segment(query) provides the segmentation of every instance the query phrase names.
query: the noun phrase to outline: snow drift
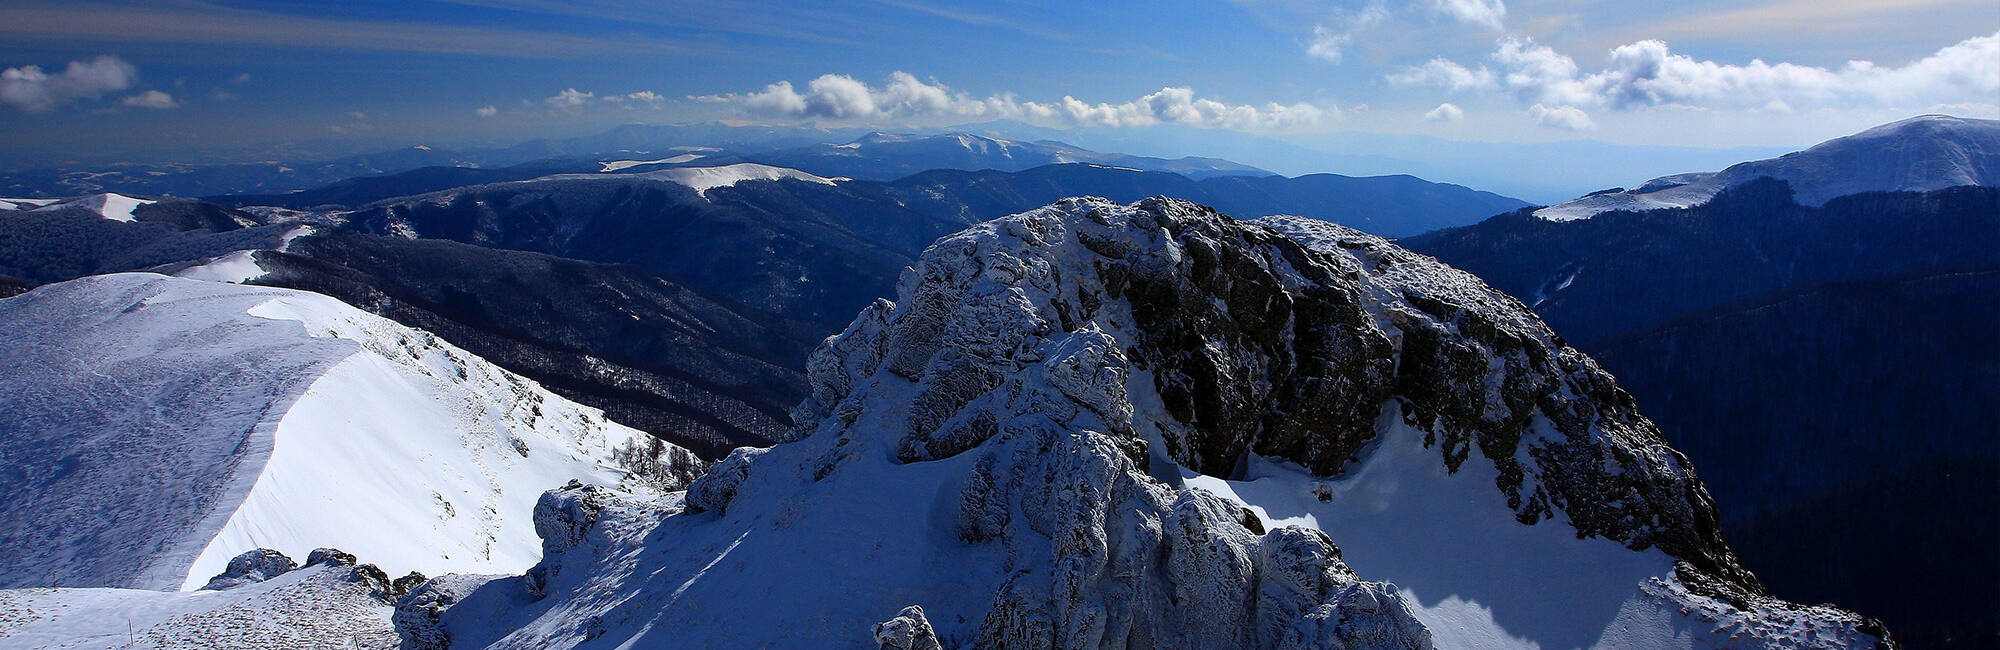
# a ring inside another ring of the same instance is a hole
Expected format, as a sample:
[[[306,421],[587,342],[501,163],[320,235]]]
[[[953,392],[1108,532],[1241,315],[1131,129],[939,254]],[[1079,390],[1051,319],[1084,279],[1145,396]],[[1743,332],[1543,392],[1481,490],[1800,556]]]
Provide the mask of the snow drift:
[[[240,552],[264,546],[300,558],[317,546],[336,546],[362,554],[393,572],[514,572],[539,560],[530,515],[539,493],[571,479],[675,489],[697,469],[690,455],[602,417],[442,341],[317,294],[142,274],[114,274],[49,285],[0,303],[0,354],[11,365],[0,375],[1,473],[0,587],[49,586],[185,589],[198,587]]]
[[[1152,198],[1126,207],[1098,199],[1076,199],[979,225],[933,244],[900,284],[897,302],[879,301],[819,348],[807,365],[813,395],[796,410],[797,439],[769,449],[740,448],[681,493],[651,499],[578,484],[546,494],[535,509],[544,561],[519,578],[433,581],[398,604],[398,629],[414,647],[1255,647],[1867,647],[1883,640],[1879,624],[1842,611],[1788,604],[1768,597],[1716,534],[1714,508],[1693,472],[1595,362],[1560,343],[1525,307],[1462,273],[1350,229],[1295,217],[1238,222],[1191,203]]]

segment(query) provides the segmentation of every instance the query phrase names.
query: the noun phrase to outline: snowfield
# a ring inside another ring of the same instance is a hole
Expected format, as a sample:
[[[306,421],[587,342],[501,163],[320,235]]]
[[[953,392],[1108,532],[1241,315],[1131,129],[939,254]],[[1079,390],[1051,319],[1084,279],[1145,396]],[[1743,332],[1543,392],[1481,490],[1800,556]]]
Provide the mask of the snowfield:
[[[1633,190],[1594,194],[1534,211],[1535,216],[1553,221],[1584,219],[1606,212],[1690,207],[1706,203],[1723,190],[1764,176],[1789,182],[1800,205],[1818,208],[1833,198],[1864,192],[1901,191],[1929,191],[1968,185],[2000,186],[2000,121],[1927,115],[1880,126],[1773,159],[1739,163],[1717,173],[1681,174],[1654,179]]]
[[[90,277],[43,287],[0,303],[0,352],[12,365],[0,378],[0,420],[10,427],[0,439],[0,490],[12,496],[0,508],[0,587],[114,587],[187,590],[200,586],[239,552],[264,546],[301,558],[315,547],[332,546],[357,554],[391,572],[519,572],[539,560],[530,511],[540,493],[574,479],[612,485],[675,487],[673,478],[634,476],[612,458],[687,459],[683,454],[439,340],[317,294],[134,273]]]

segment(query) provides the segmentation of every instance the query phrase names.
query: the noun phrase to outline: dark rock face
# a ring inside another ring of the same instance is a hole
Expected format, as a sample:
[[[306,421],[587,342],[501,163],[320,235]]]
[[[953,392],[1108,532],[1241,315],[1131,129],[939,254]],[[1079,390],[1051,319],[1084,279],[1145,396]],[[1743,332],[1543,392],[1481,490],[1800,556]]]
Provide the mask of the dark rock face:
[[[231,559],[224,572],[212,578],[202,589],[207,590],[223,590],[264,581],[286,573],[298,567],[294,561],[280,552],[270,549],[260,548],[245,552]]]

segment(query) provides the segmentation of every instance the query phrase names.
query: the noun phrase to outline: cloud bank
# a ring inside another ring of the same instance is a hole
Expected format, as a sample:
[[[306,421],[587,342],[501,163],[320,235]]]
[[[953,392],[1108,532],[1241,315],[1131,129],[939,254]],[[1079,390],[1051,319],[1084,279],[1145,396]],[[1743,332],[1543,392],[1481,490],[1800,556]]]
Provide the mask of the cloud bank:
[[[61,73],[49,74],[34,64],[0,70],[0,103],[24,112],[35,113],[47,112],[76,101],[97,99],[107,93],[125,90],[137,80],[136,68],[118,57],[105,54],[89,61],[71,61]]]
[[[1190,87],[1168,87],[1127,102],[1091,103],[1069,96],[1047,102],[1018,100],[1011,92],[980,98],[957,92],[942,84],[899,71],[878,88],[849,76],[830,74],[813,79],[801,90],[786,80],[770,84],[759,92],[691,97],[698,102],[736,106],[752,116],[773,119],[858,124],[941,122],[949,120],[1014,119],[1047,126],[1139,127],[1165,124],[1255,132],[1311,130],[1339,117],[1337,109],[1307,103],[1250,105],[1229,103],[1197,96]]]
[[[1624,111],[1654,107],[1781,110],[1821,108],[1889,107],[1916,108],[1955,103],[1990,103],[2000,96],[2000,33],[1967,39],[1903,66],[1885,66],[1858,59],[1833,69],[1783,62],[1772,64],[1758,59],[1741,65],[1699,59],[1672,51],[1663,40],[1643,40],[1611,49],[1604,69],[1585,72],[1573,58],[1525,38],[1502,38],[1487,62],[1475,68],[1442,58],[1389,74],[1385,78],[1393,84],[1438,87],[1453,91],[1505,90],[1527,105],[1536,122],[1560,128],[1589,128],[1584,108]]]

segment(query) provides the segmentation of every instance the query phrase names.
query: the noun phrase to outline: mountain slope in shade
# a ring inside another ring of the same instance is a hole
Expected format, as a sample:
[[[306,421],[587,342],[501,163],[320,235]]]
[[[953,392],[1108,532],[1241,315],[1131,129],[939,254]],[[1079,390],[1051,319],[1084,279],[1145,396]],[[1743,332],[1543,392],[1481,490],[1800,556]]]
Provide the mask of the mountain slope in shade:
[[[13,365],[0,376],[0,420],[10,424],[0,450],[9,463],[0,488],[15,497],[0,505],[0,556],[9,557],[0,586],[100,586],[172,589],[198,587],[241,551],[267,546],[301,558],[316,546],[333,545],[363,553],[393,571],[507,571],[536,561],[528,508],[542,489],[572,479],[674,488],[698,468],[689,455],[606,419],[439,340],[316,294],[140,274],[115,274],[55,284],[0,302],[0,348]]]
[[[1716,533],[1713,506],[1693,472],[1595,362],[1562,345],[1522,305],[1462,274],[1353,230],[1293,217],[1240,223],[1188,202],[1075,200],[975,226],[928,247],[891,302],[878,301],[815,353],[807,368],[813,394],[797,411],[800,438],[768,449],[739,449],[675,497],[638,500],[582,485],[548,493],[536,507],[545,559],[523,577],[427,584],[398,605],[398,631],[413,639],[450,639],[453,647],[1210,647],[1303,648],[1370,647],[1871,647],[1883,641],[1879,626],[1838,609],[1794,605],[1768,598]]]
[[[740,445],[770,445],[790,428],[789,410],[803,395],[802,361],[819,339],[780,316],[751,310],[635,267],[564,259],[538,253],[494,249],[444,240],[418,240],[335,231],[296,239],[284,252],[256,252],[259,267],[270,270],[254,282],[322,293],[409,326],[428,331],[495,364],[531,378],[557,394],[604,411],[612,418],[712,459]]]
[[[2000,121],[1926,115],[1872,128],[1853,135],[1835,139],[1778,158],[1741,163],[1715,173],[1681,174],[1654,179],[1635,189],[1595,193],[1569,202],[1536,210],[1534,216],[1555,221],[1589,218],[1604,212],[1693,207],[1708,202],[1719,192],[1764,176],[1790,183],[1800,205],[1819,207],[1832,198],[1865,192],[1928,191],[1964,186],[2000,186]]]

